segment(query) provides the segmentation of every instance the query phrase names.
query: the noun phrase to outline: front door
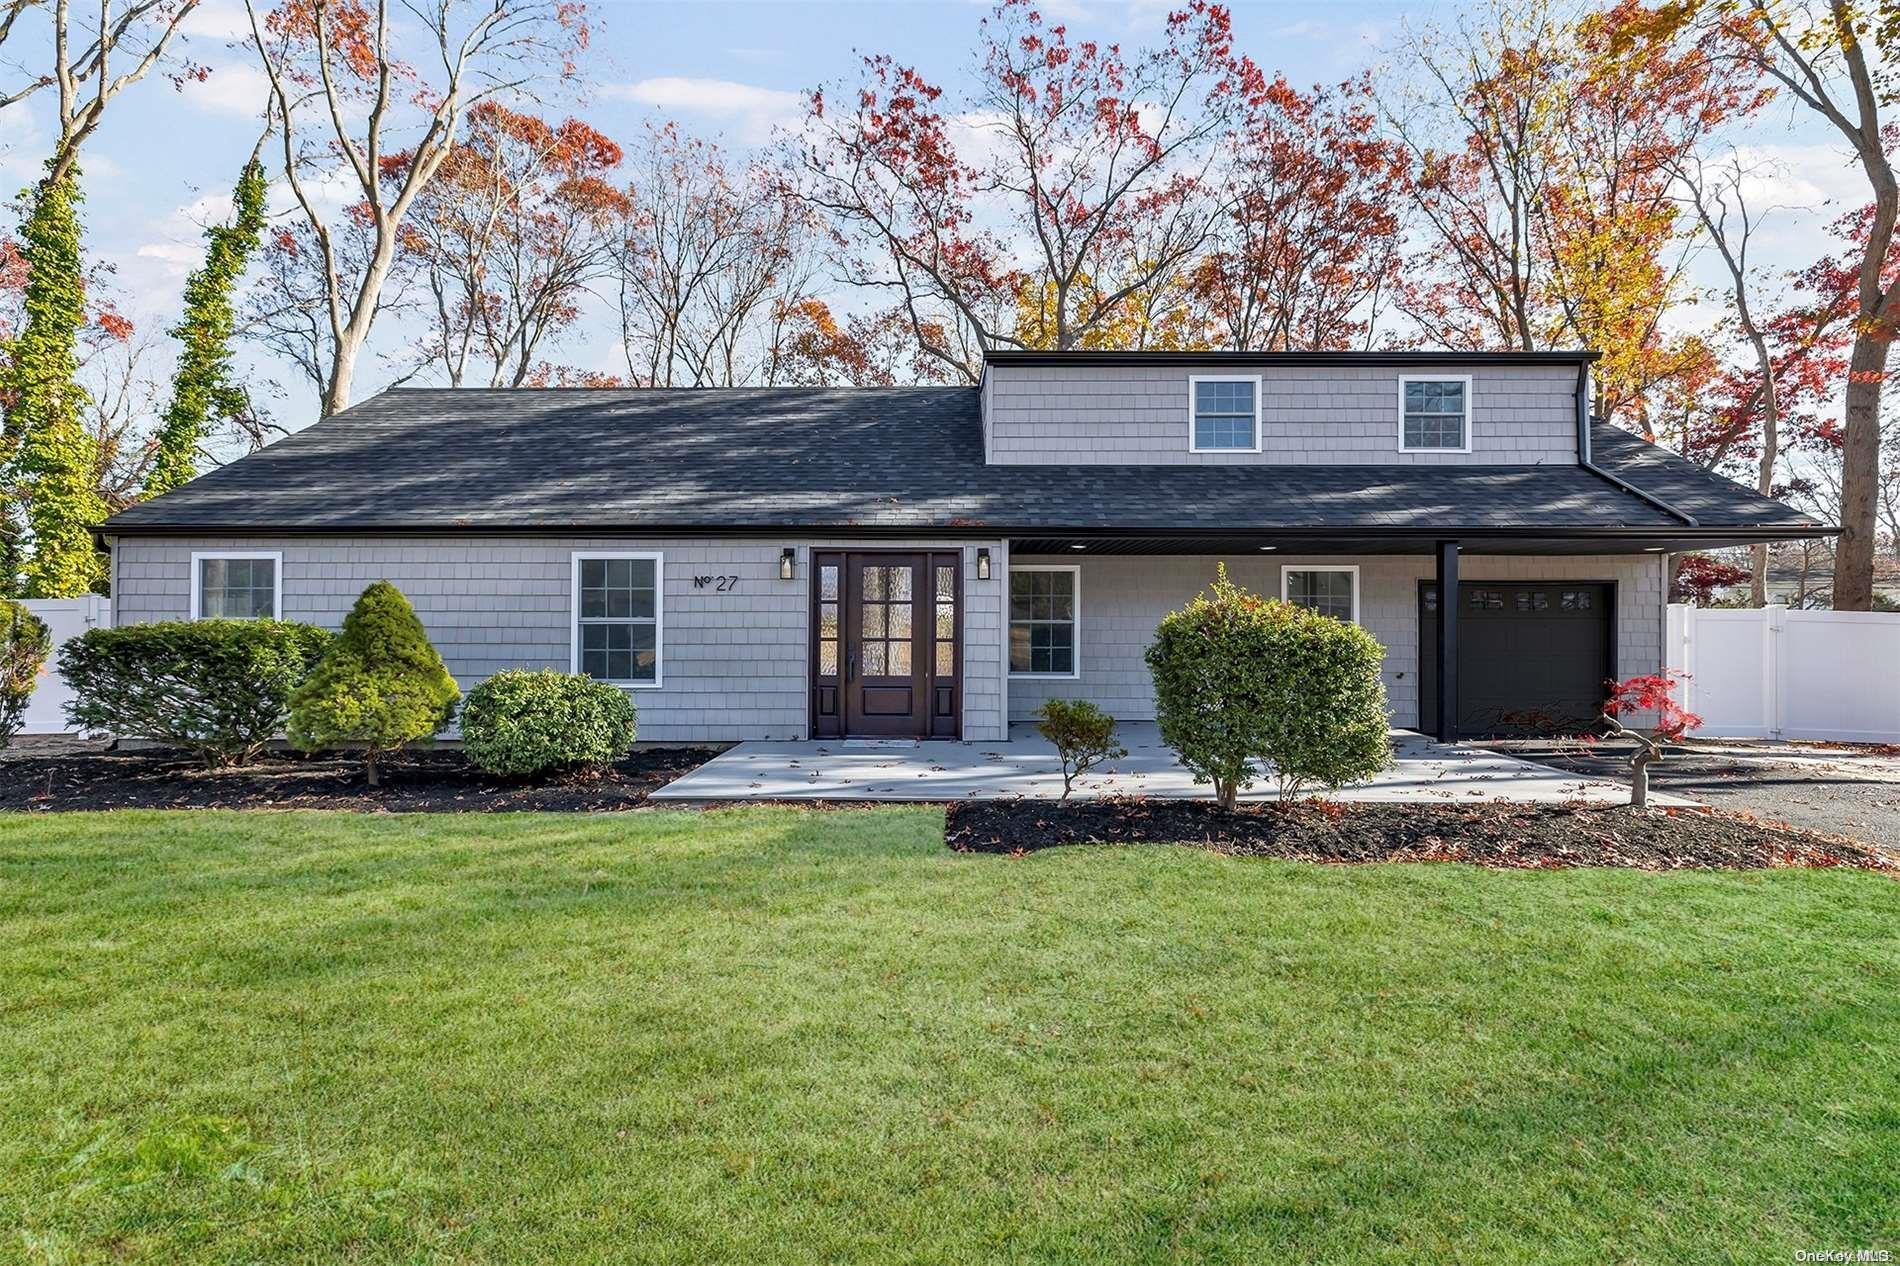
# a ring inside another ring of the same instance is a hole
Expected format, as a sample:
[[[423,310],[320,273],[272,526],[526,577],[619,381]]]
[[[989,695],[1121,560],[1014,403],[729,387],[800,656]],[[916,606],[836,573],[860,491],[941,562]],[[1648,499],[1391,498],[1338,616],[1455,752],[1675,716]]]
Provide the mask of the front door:
[[[815,554],[812,726],[813,737],[958,737],[960,717],[959,559],[955,553],[821,552]]]

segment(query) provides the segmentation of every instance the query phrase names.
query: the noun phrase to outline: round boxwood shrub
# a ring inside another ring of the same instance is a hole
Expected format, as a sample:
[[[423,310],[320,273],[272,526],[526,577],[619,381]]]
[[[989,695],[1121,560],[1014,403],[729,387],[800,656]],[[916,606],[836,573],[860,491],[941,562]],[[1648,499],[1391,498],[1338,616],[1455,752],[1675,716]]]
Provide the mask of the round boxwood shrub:
[[[50,632],[45,624],[21,604],[0,598],[0,747],[5,747],[23,725],[26,709],[51,648]]]
[[[404,594],[388,581],[376,581],[363,591],[319,664],[291,696],[288,738],[306,751],[348,742],[362,746],[368,785],[380,786],[378,760],[412,741],[431,738],[451,721],[461,693]]]
[[[1357,626],[1292,605],[1251,594],[1229,581],[1223,565],[1211,590],[1163,619],[1145,656],[1154,680],[1161,735],[1199,782],[1212,782],[1222,808],[1233,809],[1238,792],[1253,784],[1258,764],[1268,765],[1283,800],[1314,784],[1331,789],[1372,776],[1392,763],[1380,666],[1384,653],[1376,640]]]
[[[333,635],[313,625],[275,620],[207,619],[93,629],[61,646],[58,668],[75,695],[66,708],[69,721],[81,729],[161,742],[190,750],[212,767],[245,764],[286,725],[289,695],[321,658]]]
[[[623,690],[587,676],[546,671],[507,670],[497,674],[470,691],[462,710],[461,727],[465,755],[475,766],[502,776],[528,776],[559,769],[608,765],[620,758],[635,740],[636,707]]]

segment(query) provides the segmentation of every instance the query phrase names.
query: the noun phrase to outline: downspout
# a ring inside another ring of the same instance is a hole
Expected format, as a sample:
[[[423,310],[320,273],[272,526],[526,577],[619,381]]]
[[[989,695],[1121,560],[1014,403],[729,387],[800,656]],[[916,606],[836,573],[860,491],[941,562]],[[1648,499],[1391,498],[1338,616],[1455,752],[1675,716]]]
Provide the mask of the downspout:
[[[1698,526],[1697,518],[1596,465],[1592,459],[1591,418],[1589,395],[1589,361],[1579,365],[1576,393],[1576,421],[1579,464],[1588,471],[1689,526]]]
[[[1698,526],[1697,520],[1691,515],[1596,465],[1592,459],[1591,416],[1589,385],[1590,362],[1586,360],[1579,366],[1576,394],[1576,410],[1579,465],[1615,486],[1692,527]],[[1663,571],[1663,600],[1659,646],[1667,646],[1668,603],[1670,599],[1676,563],[1672,555],[1665,553],[1661,555]],[[1616,669],[1620,674],[1623,666],[1619,664]]]

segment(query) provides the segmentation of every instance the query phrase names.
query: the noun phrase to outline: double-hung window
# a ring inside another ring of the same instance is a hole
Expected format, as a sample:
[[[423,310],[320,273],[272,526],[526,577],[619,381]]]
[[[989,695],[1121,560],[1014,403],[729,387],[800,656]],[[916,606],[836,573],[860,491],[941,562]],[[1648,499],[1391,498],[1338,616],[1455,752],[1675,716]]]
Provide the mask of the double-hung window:
[[[1012,566],[1009,575],[1009,672],[1014,676],[1074,678],[1078,676],[1079,566]]]
[[[1471,452],[1471,428],[1470,409],[1471,379],[1467,377],[1401,377],[1400,382],[1400,447],[1402,451]]]
[[[1190,381],[1190,452],[1259,452],[1259,412],[1260,380],[1259,376],[1191,376]]]
[[[1350,623],[1358,623],[1358,570],[1357,566],[1323,567],[1286,566],[1283,570],[1282,596],[1285,601]]]
[[[572,670],[617,685],[636,687],[660,686],[663,612],[663,559],[660,553],[575,552],[572,562],[573,609]]]
[[[191,615],[193,619],[231,618],[248,619],[279,619],[281,604],[282,554],[277,552],[239,551],[235,552],[202,552],[192,554]]]

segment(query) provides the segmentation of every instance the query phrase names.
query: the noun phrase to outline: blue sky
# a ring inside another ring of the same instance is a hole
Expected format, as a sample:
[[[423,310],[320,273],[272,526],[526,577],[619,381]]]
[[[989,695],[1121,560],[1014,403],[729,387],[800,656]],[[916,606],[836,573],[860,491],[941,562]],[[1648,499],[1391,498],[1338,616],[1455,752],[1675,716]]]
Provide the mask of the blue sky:
[[[595,0],[596,41],[585,65],[587,99],[569,107],[612,136],[631,140],[648,120],[670,117],[739,151],[766,138],[775,123],[797,117],[802,90],[854,73],[859,53],[882,50],[952,88],[971,65],[975,33],[988,3],[637,3],[630,0]],[[212,67],[210,79],[177,90],[161,79],[141,84],[116,103],[85,159],[89,247],[117,270],[122,305],[146,330],[159,331],[174,318],[182,279],[201,257],[201,226],[228,210],[227,189],[256,138],[264,84],[247,51],[230,44],[246,28],[241,0],[205,0],[191,27],[191,57]],[[1270,72],[1283,71],[1294,83],[1335,82],[1365,67],[1390,76],[1407,70],[1407,29],[1456,21],[1460,5],[1333,0],[1329,3],[1235,3],[1237,44]],[[1775,107],[1742,138],[1752,153],[1778,169],[1762,196],[1785,207],[1764,247],[1770,259],[1804,264],[1823,244],[1817,228],[1863,185],[1825,135]],[[1044,10],[1092,38],[1136,45],[1153,36],[1167,8],[1164,4],[1057,0]],[[43,96],[0,114],[0,174],[23,186],[44,154],[51,105]],[[611,328],[596,323],[570,343],[563,359],[587,367],[620,368]],[[310,394],[297,383],[275,411],[292,428],[310,420]],[[398,369],[371,357],[359,365],[357,399],[366,397]],[[283,370],[258,359],[253,374],[284,379]]]

